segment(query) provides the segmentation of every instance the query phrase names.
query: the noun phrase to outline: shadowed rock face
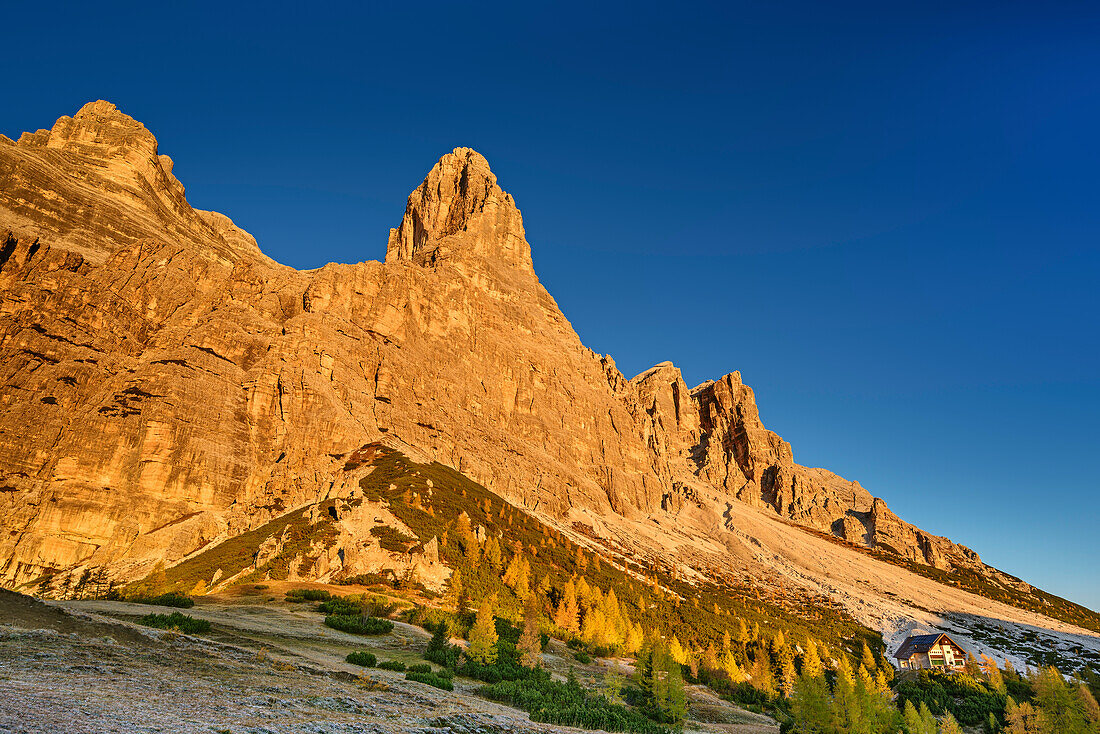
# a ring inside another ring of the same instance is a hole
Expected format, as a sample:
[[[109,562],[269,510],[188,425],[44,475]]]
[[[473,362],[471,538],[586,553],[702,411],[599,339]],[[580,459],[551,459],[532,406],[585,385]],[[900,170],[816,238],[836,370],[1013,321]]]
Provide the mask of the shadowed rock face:
[[[478,153],[462,147],[442,157],[410,197],[400,226],[390,232],[385,263],[333,264],[305,273],[277,264],[261,253],[254,239],[221,214],[193,210],[150,131],[106,102],[93,102],[46,130],[0,142],[0,579],[13,586],[62,568],[106,565],[123,580],[143,575],[158,560],[169,564],[295,507],[339,493],[344,454],[380,440],[452,466],[514,502],[554,520],[584,512],[612,517],[677,512],[704,488],[862,544],[887,546],[901,555],[938,566],[981,565],[972,551],[904,524],[858,484],[794,463],[790,445],[762,426],[752,393],[736,372],[690,390],[670,362],[627,381],[609,358],[586,349],[535,274],[519,211]]]

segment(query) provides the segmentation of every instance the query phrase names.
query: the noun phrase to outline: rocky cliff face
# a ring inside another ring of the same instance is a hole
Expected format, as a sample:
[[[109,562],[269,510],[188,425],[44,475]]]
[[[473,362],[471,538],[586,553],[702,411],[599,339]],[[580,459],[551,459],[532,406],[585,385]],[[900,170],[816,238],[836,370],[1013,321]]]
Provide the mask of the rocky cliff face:
[[[752,389],[743,384],[739,371],[689,389],[673,364],[666,361],[631,380],[644,409],[643,435],[657,464],[667,464],[674,487],[689,487],[694,479],[723,491],[731,497],[753,506],[769,509],[802,525],[829,532],[852,543],[891,552],[908,559],[946,569],[957,567],[983,568],[978,554],[945,538],[926,533],[896,517],[881,498],[875,498],[857,482],[850,482],[824,469],[804,467],[794,462],[791,445],[762,425]]]
[[[790,445],[763,427],[751,391],[736,373],[691,389],[669,362],[627,381],[610,358],[586,349],[535,274],[519,211],[478,153],[462,147],[442,157],[412,194],[399,227],[391,231],[384,263],[334,264],[302,273],[263,256],[254,239],[221,214],[193,210],[150,131],[106,102],[94,102],[46,130],[0,141],[0,583],[15,586],[73,566],[106,566],[121,579],[141,576],[156,562],[174,563],[190,554],[339,490],[347,454],[381,440],[454,467],[518,504],[558,522],[582,512],[608,517],[676,513],[703,494],[749,503],[800,523],[941,568],[981,565],[974,552],[902,522],[858,484],[794,462]]]

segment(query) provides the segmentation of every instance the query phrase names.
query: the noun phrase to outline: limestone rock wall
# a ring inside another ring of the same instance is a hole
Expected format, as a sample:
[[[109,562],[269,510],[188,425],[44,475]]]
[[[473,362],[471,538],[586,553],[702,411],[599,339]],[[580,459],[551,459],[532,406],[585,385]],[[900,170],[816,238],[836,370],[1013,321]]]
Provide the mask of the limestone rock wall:
[[[225,215],[193,210],[150,131],[106,102],[93,102],[46,130],[11,141],[0,136],[0,583],[14,586],[75,565],[105,565],[132,579],[159,561],[170,563],[327,494],[340,477],[341,457],[370,441],[392,441],[456,468],[514,502],[555,520],[581,511],[606,516],[677,512],[699,485],[846,538],[945,566],[977,556],[943,539],[931,538],[898,520],[856,483],[795,464],[789,444],[763,427],[751,392],[736,373],[690,390],[670,362],[627,381],[610,358],[587,350],[535,274],[520,212],[479,154],[463,147],[442,157],[410,197],[400,225],[391,232],[384,263],[333,264],[305,273],[274,263]]]

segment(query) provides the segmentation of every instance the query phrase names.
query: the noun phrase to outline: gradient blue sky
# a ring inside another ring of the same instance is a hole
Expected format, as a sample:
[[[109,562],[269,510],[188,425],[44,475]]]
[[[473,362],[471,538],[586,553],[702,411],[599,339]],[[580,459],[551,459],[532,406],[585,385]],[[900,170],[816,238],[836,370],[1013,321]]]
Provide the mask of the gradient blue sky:
[[[43,128],[92,99],[107,98],[154,130],[195,206],[226,212],[279,261],[301,268],[383,258],[388,228],[399,223],[405,198],[441,154],[460,144],[482,151],[522,209],[538,272],[588,346],[612,355],[628,376],[670,358],[692,384],[737,369],[756,390],[765,424],[793,443],[796,459],[858,480],[907,520],[976,548],[989,563],[1099,610],[1100,304],[1100,7],[1095,3],[788,3],[439,5],[420,3],[336,7],[323,4],[264,5],[95,4],[82,11],[26,5],[6,8],[0,133]]]

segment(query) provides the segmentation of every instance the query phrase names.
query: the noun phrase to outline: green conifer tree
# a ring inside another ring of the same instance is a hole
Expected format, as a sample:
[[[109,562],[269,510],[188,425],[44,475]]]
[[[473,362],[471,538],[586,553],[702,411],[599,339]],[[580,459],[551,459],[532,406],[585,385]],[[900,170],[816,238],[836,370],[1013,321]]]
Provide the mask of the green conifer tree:
[[[794,720],[794,731],[798,734],[828,734],[832,731],[831,700],[828,686],[823,676],[815,676],[801,675],[795,682],[791,696],[791,709]]]
[[[919,709],[920,719],[922,726],[921,734],[937,734],[938,730],[938,722],[930,710],[926,702],[922,702]]]
[[[600,691],[610,703],[620,705],[624,704],[622,693],[625,682],[625,678],[617,668],[611,668],[605,673]]]
[[[919,713],[912,703],[912,700],[906,699],[902,715],[903,731],[907,734],[926,734],[923,728]]]
[[[869,727],[864,717],[862,705],[856,689],[855,678],[846,657],[841,657],[833,692],[833,698],[831,710],[833,730],[838,734],[863,734],[869,731]]]
[[[687,710],[687,704],[681,665],[670,655],[666,664],[667,684],[667,697],[666,712],[671,723],[677,726],[682,726]]]
[[[1048,667],[1041,670],[1035,677],[1033,683],[1036,705],[1041,713],[1042,730],[1051,734],[1092,734],[1095,730],[1090,724],[1084,702],[1056,668]]]
[[[497,647],[498,637],[495,626],[494,614],[496,601],[495,597],[488,597],[482,603],[478,611],[474,625],[470,633],[470,642],[466,654],[470,659],[486,665],[496,664],[497,658]]]

